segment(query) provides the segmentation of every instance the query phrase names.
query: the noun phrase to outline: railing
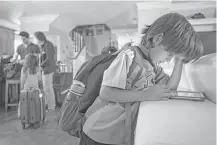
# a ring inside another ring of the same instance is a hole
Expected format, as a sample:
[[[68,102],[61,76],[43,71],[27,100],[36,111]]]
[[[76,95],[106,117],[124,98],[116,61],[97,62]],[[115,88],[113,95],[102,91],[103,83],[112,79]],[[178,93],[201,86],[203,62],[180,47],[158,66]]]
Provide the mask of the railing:
[[[75,56],[74,55],[72,59],[77,59],[78,57],[86,46],[85,44]]]

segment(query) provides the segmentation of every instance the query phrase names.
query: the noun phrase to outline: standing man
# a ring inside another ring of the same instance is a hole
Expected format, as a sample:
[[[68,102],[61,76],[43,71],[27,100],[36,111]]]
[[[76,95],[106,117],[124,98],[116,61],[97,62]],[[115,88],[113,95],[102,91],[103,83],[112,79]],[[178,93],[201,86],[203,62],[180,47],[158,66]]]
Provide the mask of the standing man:
[[[39,46],[40,46],[41,52],[41,63],[40,65],[42,69],[42,77],[44,90],[46,98],[46,104],[48,105],[48,109],[50,110],[54,110],[56,105],[55,97],[53,87],[53,75],[56,70],[56,64],[54,56],[55,56],[55,52],[53,44],[49,41],[46,38],[45,34],[42,32],[38,32],[40,31],[34,33],[34,34]]]
[[[27,32],[23,31],[19,33],[20,38],[21,37],[23,44],[20,44],[17,49],[13,57],[10,61],[10,62],[14,62],[16,61],[21,64],[25,63],[24,62],[25,56],[30,53],[37,54],[41,53],[40,52],[40,51],[39,47],[35,44],[32,43],[29,39],[29,34]],[[21,60],[18,61],[18,56],[20,56]]]

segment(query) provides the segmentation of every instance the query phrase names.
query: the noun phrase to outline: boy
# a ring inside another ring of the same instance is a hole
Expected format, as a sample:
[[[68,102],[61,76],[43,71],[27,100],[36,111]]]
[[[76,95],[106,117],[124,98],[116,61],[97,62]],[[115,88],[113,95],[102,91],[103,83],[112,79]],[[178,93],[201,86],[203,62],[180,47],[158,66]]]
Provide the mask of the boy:
[[[158,101],[169,97],[169,90],[176,90],[178,86],[181,77],[182,67],[184,63],[195,61],[201,57],[203,53],[203,45],[198,35],[193,28],[191,24],[187,21],[185,17],[176,13],[170,13],[162,16],[153,22],[153,24],[147,29],[142,31],[143,37],[140,46],[135,49],[131,47],[122,50],[110,66],[104,73],[100,95],[93,104],[87,111],[85,115],[87,119],[85,123],[84,123],[82,136],[80,141],[80,145],[113,145],[124,144],[125,137],[125,125],[126,115],[124,105],[127,102],[132,102],[132,117],[133,129],[135,129],[136,120],[139,107],[139,102],[144,101]],[[171,77],[164,73],[162,69],[158,64],[169,60],[175,56],[176,62]]]

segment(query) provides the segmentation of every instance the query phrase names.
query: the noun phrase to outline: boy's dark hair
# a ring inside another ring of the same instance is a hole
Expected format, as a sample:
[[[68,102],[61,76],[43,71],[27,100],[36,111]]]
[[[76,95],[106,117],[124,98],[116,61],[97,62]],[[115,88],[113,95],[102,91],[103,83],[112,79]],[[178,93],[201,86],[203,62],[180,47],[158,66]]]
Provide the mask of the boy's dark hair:
[[[177,56],[181,56],[185,58],[184,61],[186,63],[198,60],[203,54],[203,45],[198,34],[190,23],[184,16],[177,13],[169,13],[160,17],[153,22],[150,26],[146,26],[142,31],[141,33],[144,34],[141,41],[141,45],[145,46],[147,48],[151,48],[152,38],[158,34],[163,33],[163,37],[162,44],[166,47],[165,51]]]
[[[45,34],[42,32],[38,31],[34,33],[35,37],[39,40],[42,41],[46,41],[47,40]]]
[[[30,74],[36,74],[37,70],[36,72],[36,68],[38,67],[38,61],[37,56],[36,56],[33,54],[28,54],[25,58],[25,60],[23,68],[24,73],[26,73],[28,69],[29,73]]]
[[[27,32],[23,31],[22,30],[19,34],[19,36],[20,36],[24,37],[29,38],[29,34]]]

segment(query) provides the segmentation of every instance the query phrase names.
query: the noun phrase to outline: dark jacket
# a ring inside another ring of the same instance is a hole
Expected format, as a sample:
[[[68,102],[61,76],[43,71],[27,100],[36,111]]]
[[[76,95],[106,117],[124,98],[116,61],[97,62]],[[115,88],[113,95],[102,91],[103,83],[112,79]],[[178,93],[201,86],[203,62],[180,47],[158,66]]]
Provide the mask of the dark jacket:
[[[41,66],[44,72],[44,74],[47,74],[52,73],[56,71],[56,65],[54,57],[55,53],[54,47],[52,43],[50,41],[46,40],[44,44],[43,44],[41,48],[41,52],[43,52],[45,53],[42,53],[41,60]]]

